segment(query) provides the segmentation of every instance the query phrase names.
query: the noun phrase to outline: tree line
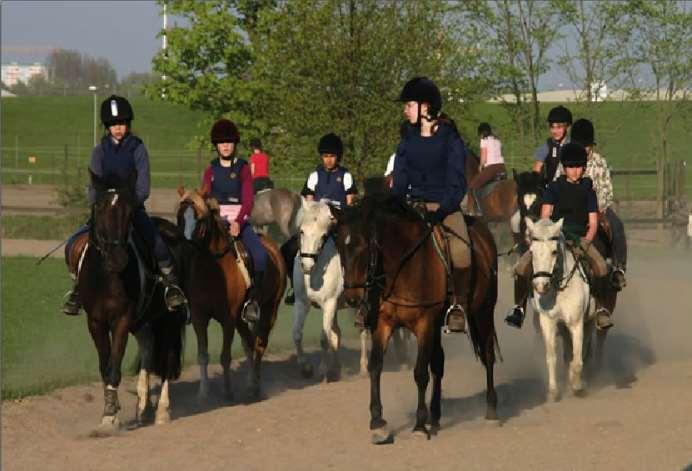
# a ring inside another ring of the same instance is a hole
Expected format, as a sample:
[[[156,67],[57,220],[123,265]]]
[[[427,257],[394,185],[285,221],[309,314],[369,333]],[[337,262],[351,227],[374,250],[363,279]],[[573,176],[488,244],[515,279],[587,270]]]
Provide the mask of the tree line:
[[[65,49],[55,49],[47,57],[45,61],[47,75],[36,75],[30,78],[26,83],[21,81],[12,86],[3,85],[4,88],[20,96],[69,96],[90,94],[89,86],[96,86],[102,93],[110,91],[128,96],[138,96],[143,94],[145,85],[155,80],[153,73],[131,73],[119,80],[114,68],[106,58],[95,58],[89,55],[78,51]]]

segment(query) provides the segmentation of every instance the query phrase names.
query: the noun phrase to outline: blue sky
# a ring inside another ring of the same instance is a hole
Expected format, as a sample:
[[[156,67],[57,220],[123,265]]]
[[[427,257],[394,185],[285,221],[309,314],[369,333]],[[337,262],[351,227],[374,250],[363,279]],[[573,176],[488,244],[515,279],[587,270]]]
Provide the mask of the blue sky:
[[[151,59],[162,43],[157,37],[162,25],[159,6],[152,0],[126,1],[45,1],[7,0],[2,2],[1,11],[2,17],[1,26],[2,62],[14,61],[23,62],[43,61],[47,54],[46,49],[55,47],[76,50],[97,57],[105,57],[111,62],[120,78],[130,72],[143,72],[151,69]]]
[[[121,78],[131,72],[145,72],[151,70],[151,59],[161,45],[161,41],[157,36],[162,26],[160,7],[152,0],[86,0],[82,1],[32,0],[0,0],[1,10],[1,50],[3,64],[10,61],[25,62],[43,61],[51,48],[71,49],[97,57],[103,57],[109,60]],[[569,81],[552,70],[541,79],[541,88],[557,88],[558,83]],[[551,53],[558,54],[557,47]]]

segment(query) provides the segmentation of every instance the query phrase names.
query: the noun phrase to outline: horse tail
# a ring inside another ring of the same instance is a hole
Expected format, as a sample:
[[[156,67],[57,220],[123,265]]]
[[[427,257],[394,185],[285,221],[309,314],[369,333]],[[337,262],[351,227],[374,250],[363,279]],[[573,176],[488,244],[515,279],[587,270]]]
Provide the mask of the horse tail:
[[[164,311],[159,317],[152,322],[153,344],[153,372],[162,379],[175,380],[179,378],[182,370],[184,355],[184,349],[185,327],[186,326],[185,315],[181,308],[173,312]]]

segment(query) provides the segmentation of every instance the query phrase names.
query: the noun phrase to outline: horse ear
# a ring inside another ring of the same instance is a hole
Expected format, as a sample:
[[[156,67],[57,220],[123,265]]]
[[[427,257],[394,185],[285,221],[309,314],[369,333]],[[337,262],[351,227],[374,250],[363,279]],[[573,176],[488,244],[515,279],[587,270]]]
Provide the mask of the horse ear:
[[[183,185],[179,185],[177,188],[177,192],[180,198],[181,197],[185,194],[185,189]]]
[[[526,226],[529,232],[532,233],[534,228],[534,223],[532,219],[528,217],[525,217],[525,220]]]
[[[561,230],[563,226],[564,218],[560,218],[556,223],[558,231],[558,232],[561,231]]]

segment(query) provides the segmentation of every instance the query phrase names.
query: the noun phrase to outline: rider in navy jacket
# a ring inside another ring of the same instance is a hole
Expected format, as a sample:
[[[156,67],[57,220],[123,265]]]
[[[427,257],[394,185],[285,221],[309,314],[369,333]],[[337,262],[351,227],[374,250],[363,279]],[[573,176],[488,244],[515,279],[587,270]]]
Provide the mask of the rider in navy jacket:
[[[134,213],[133,227],[146,241],[153,250],[166,288],[165,301],[170,310],[186,302],[184,295],[177,285],[178,281],[171,253],[161,237],[156,227],[147,214],[144,205],[150,193],[150,174],[148,153],[142,141],[130,132],[130,123],[135,117],[130,103],[124,98],[112,95],[101,104],[101,120],[108,133],[94,149],[91,158],[90,169],[93,174],[102,178],[116,178],[125,182],[132,173],[136,174],[135,194],[138,205]],[[63,309],[64,313],[70,315],[79,314],[80,305],[76,284],[69,294]],[[66,256],[76,238],[90,229],[88,223],[70,237],[66,246]],[[90,185],[88,196],[91,204],[95,202],[96,190]]]

